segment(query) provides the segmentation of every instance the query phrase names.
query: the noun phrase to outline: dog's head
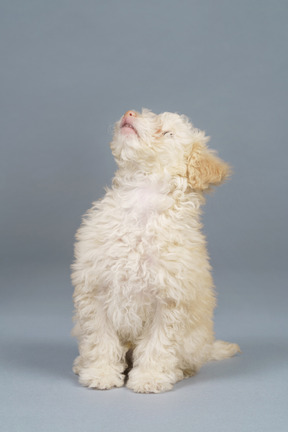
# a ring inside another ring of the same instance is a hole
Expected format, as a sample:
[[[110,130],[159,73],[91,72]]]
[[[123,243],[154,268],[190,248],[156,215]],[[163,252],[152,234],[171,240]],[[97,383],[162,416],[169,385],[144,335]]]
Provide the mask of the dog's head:
[[[112,152],[120,168],[148,173],[168,173],[172,176],[178,176],[187,178],[188,184],[194,191],[203,191],[208,189],[212,186],[221,184],[230,173],[229,165],[216,156],[215,152],[207,148],[207,143],[209,139],[204,132],[194,128],[186,116],[167,112],[157,115],[144,108],[141,113],[131,110],[126,112],[115,125],[113,140],[111,144]]]

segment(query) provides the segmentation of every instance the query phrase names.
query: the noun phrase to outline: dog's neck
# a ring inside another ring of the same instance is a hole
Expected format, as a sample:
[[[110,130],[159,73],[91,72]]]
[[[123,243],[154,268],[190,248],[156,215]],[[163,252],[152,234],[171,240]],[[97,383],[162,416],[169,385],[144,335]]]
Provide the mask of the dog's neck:
[[[139,169],[136,165],[134,170],[120,169],[116,172],[113,181],[113,186],[117,188],[134,189],[146,185],[155,186],[155,188],[159,189],[159,187],[165,191],[164,193],[167,194],[171,191],[175,189],[175,181],[176,177],[171,176],[168,172],[163,169],[156,172],[152,172],[146,171]]]
[[[195,208],[199,208],[205,201],[203,194],[193,191],[189,185],[187,178],[177,175],[172,175],[165,170],[155,173],[142,171],[142,170],[127,171],[127,169],[119,169],[115,174],[112,184],[114,190],[118,190],[118,194],[122,191],[126,193],[134,193],[135,190],[142,191],[152,191],[163,196],[168,196],[173,199],[174,204],[186,202],[189,201]]]

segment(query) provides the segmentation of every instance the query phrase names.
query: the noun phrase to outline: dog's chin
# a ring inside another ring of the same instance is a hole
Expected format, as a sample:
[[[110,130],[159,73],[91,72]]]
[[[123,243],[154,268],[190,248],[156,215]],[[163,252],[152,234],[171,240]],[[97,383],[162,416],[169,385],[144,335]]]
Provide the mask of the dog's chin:
[[[120,133],[125,136],[129,136],[134,135],[138,136],[138,134],[136,130],[131,126],[127,124],[127,125],[122,126],[120,130]]]
[[[135,143],[139,144],[140,138],[138,132],[134,129],[129,127],[125,127],[125,126],[119,129],[117,134],[117,138],[125,147],[125,143],[128,144]]]
[[[127,142],[127,141],[131,142],[132,141],[137,142],[139,141],[139,137],[138,133],[134,128],[126,126],[122,127],[121,127],[119,131],[119,135],[118,135],[121,140]]]
[[[137,158],[137,154],[142,146],[142,143],[139,137],[136,133],[132,133],[128,131],[128,133],[119,128],[114,135],[111,145],[112,151],[119,163],[120,160],[124,161],[133,160]]]

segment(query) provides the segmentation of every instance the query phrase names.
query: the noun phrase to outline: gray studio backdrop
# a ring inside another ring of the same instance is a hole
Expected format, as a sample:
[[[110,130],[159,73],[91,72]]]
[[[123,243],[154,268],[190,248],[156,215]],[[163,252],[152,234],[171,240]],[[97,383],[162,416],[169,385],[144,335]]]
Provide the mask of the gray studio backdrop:
[[[127,109],[147,107],[156,112],[175,111],[188,115],[196,126],[206,131],[211,137],[211,147],[216,148],[221,156],[233,165],[235,174],[229,183],[214,193],[205,210],[205,223],[209,238],[211,255],[217,264],[240,269],[287,268],[287,200],[284,196],[287,185],[287,76],[287,1],[168,1],[93,1],[33,1],[1,0],[0,28],[1,36],[1,115],[1,261],[15,263],[36,261],[69,263],[72,258],[72,240],[82,214],[92,202],[103,194],[103,187],[109,184],[115,168],[109,147],[112,125]]]
[[[288,2],[284,0],[82,0],[0,0],[0,132],[1,252],[0,256],[2,335],[7,344],[5,362],[7,383],[3,399],[10,407],[4,410],[7,431],[19,431],[20,419],[25,418],[27,430],[59,430],[69,430],[59,407],[57,413],[61,420],[58,425],[39,408],[36,415],[32,406],[51,394],[40,390],[41,379],[47,376],[46,385],[62,383],[76,352],[76,347],[68,342],[72,309],[69,267],[73,258],[74,235],[83,214],[111,182],[115,166],[109,147],[113,124],[128,109],[148,108],[155,112],[172,111],[186,114],[198,128],[204,129],[211,138],[210,144],[234,169],[233,178],[208,197],[203,219],[220,298],[221,319],[216,321],[222,337],[238,338],[244,354],[238,361],[243,362],[254,345],[246,340],[246,335],[264,332],[268,307],[271,321],[270,330],[287,336],[285,303],[287,299],[287,156],[287,82]],[[76,410],[80,399],[76,382],[71,386],[72,377],[66,379],[62,398],[70,395],[69,415]],[[258,413],[265,429],[268,420],[260,414],[277,399],[275,390],[270,399],[260,402]],[[233,406],[246,406],[245,389],[242,397],[229,407],[233,424]],[[86,416],[86,430],[92,430],[94,412],[91,403],[91,410]],[[212,430],[200,405],[198,413],[206,425],[198,430]],[[227,430],[212,414],[212,425],[222,431]],[[109,398],[95,393],[83,392],[84,398]],[[251,429],[240,427],[234,430],[257,432],[257,421]],[[258,323],[252,310],[255,305],[262,321]],[[21,411],[18,419],[11,406]],[[267,355],[264,343],[260,358]],[[30,389],[30,399],[25,396],[26,387]],[[264,374],[258,381],[266,385]],[[273,425],[268,430],[283,431]],[[9,342],[22,339],[18,346]],[[53,395],[62,394],[57,387]],[[255,365],[251,380],[258,369]],[[259,303],[262,289],[265,295]],[[52,398],[45,402],[53,406]],[[255,349],[254,358],[261,352]],[[276,423],[282,420],[277,413]],[[36,369],[38,381],[33,374]]]

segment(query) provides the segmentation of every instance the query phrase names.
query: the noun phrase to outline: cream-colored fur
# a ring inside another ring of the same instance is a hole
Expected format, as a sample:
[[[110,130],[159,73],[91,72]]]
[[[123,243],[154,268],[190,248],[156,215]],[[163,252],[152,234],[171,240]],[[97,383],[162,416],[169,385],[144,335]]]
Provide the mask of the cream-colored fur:
[[[204,362],[230,357],[239,351],[238,345],[214,340],[213,325],[213,310],[215,306],[212,277],[204,237],[201,232],[200,207],[204,202],[203,191],[221,183],[229,173],[229,167],[205,146],[208,140],[204,133],[194,128],[185,116],[169,113],[156,115],[146,109],[140,113],[129,111],[116,123],[111,148],[118,166],[112,185],[102,200],[96,202],[86,215],[77,233],[72,278],[75,288],[74,299],[76,312],[74,334],[79,340],[79,355],[74,362],[74,370],[79,376],[80,383],[86,386],[99,389],[107,389],[124,385],[128,350],[133,363],[128,376],[127,387],[137,392],[145,393],[150,392],[156,393],[170,390],[176,382],[195,373]]]

